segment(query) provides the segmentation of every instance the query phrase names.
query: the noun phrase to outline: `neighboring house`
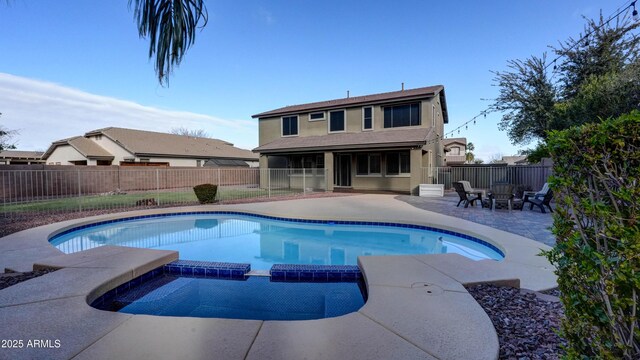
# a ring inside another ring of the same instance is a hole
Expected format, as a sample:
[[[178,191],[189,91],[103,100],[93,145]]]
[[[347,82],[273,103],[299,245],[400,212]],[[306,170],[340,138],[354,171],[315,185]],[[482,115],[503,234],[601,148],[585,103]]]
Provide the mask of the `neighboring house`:
[[[422,179],[423,168],[442,166],[443,149],[440,143],[448,119],[444,87],[439,85],[428,87],[290,106],[261,113],[252,116],[259,119],[259,146],[252,151],[260,153],[260,168],[303,168],[326,173],[326,189],[332,191],[336,188],[347,188],[357,190],[377,190],[415,193]]]
[[[110,165],[133,166],[174,166],[197,167],[204,166],[212,161],[232,161],[222,165],[213,166],[236,166],[240,165],[244,167],[257,164],[258,156],[250,151],[234,147],[233,144],[218,139],[194,137],[155,132],[112,127],[89,131],[83,136],[78,136],[54,142],[44,154],[43,157],[48,165]]]
[[[441,140],[444,149],[445,155],[444,159],[446,165],[458,165],[466,163],[466,148],[467,142],[466,138],[449,138]]]
[[[43,152],[33,151],[6,150],[0,152],[0,165],[18,165],[41,164],[45,162],[42,159]]]
[[[502,156],[502,160],[495,162],[497,163],[501,163],[509,165],[528,165],[527,156],[525,155],[516,155],[512,156]]]

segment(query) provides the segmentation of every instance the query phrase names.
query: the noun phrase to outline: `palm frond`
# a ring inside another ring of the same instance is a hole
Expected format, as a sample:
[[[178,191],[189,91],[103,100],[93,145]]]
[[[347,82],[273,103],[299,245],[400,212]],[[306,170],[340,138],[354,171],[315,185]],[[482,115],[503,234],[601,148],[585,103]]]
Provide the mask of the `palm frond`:
[[[197,27],[205,27],[208,19],[208,14],[203,0],[129,0],[129,7],[134,6],[134,17],[137,22],[140,37],[144,38],[149,37],[150,44],[149,49],[149,59],[155,57],[155,71],[161,84],[168,84],[169,77],[175,66],[179,66],[185,53],[194,44]]]

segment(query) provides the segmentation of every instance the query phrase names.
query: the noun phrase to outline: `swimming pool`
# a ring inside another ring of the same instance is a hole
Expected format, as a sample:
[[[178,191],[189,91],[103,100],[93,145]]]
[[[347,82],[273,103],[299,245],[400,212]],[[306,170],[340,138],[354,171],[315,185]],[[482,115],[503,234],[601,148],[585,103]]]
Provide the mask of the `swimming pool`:
[[[249,263],[252,269],[269,269],[274,264],[357,265],[357,256],[456,253],[475,260],[486,259],[500,260],[504,257],[500,250],[493,245],[466,235],[415,225],[346,221],[307,220],[287,219],[231,212],[185,213],[130,218],[86,225],[65,231],[51,238],[50,242],[64,253],[72,253],[104,245],[114,245],[179,251],[181,259],[220,262]]]

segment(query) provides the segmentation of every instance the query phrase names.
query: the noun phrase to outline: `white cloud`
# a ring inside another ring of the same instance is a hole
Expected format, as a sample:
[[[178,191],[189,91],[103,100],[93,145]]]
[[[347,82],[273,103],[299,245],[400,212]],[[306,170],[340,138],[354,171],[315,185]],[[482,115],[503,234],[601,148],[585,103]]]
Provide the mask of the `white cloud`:
[[[167,132],[176,127],[205,130],[210,136],[234,143],[238,147],[250,149],[257,146],[257,123],[249,120],[234,120],[218,118],[213,116],[183,111],[167,110],[141,105],[135,102],[97,95],[47,82],[20,77],[0,72],[0,122],[5,128],[19,131],[19,135],[14,138],[20,150],[45,150],[53,141],[73,136],[81,135],[88,131],[111,126],[163,132]]]

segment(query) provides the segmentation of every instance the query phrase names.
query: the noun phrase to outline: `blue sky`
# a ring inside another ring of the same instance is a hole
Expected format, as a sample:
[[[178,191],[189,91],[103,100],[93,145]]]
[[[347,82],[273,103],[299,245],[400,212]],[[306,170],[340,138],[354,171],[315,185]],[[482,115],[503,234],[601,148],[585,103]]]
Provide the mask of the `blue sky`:
[[[257,147],[257,120],[252,120],[250,115],[283,106],[345,97],[348,89],[352,96],[399,90],[402,82],[409,88],[440,84],[445,86],[450,119],[447,129],[451,130],[486,108],[487,102],[480,99],[496,97],[497,88],[492,85],[492,70],[504,70],[508,59],[521,59],[548,51],[548,46],[580,33],[585,23],[581,16],[596,17],[601,10],[606,17],[628,1],[467,1],[445,2],[411,1],[207,1],[210,22],[197,36],[195,43],[171,78],[169,87],[161,87],[156,79],[146,40],[139,39],[133,17],[125,1],[100,1],[78,0],[73,2],[14,0],[0,5],[0,121],[5,128],[19,129],[18,147],[25,150],[46,149],[52,141],[102,127],[117,126],[163,131],[179,126],[205,129],[211,136],[224,139],[246,148]],[[520,148],[510,144],[506,134],[496,128],[500,114],[492,114],[459,134],[475,144],[477,156],[488,160],[497,154],[512,155]]]

